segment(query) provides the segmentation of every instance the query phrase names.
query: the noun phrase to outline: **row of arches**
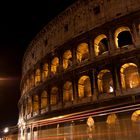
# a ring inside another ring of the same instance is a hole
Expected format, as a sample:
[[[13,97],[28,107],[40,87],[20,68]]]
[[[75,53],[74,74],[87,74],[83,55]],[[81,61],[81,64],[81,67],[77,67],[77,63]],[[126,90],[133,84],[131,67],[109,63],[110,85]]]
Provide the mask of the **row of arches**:
[[[41,68],[37,68],[35,71],[35,73],[30,74],[25,80],[24,85],[23,83],[22,93],[24,93],[26,92],[33,87],[37,85],[41,82],[47,79],[48,77],[53,76],[60,71],[62,65],[63,69],[64,70],[65,70],[72,66],[75,63],[73,62],[76,58],[76,63],[80,63],[84,61],[89,59],[91,54],[90,53],[90,49],[91,51],[89,44],[84,42],[85,43],[81,43],[77,46],[76,53],[75,55],[71,49],[65,50],[62,56],[62,61],[59,60],[61,59],[57,56],[54,57],[51,61],[51,62],[44,63],[44,64]],[[122,27],[117,28],[114,34],[114,43],[115,41],[116,48],[126,47],[132,44],[133,44],[133,39],[132,34],[129,28],[124,26]],[[103,54],[109,51],[109,48],[113,46],[109,46],[109,38],[104,34],[100,34],[94,39],[93,43],[95,56],[98,56]],[[63,72],[62,70],[61,72]]]
[[[140,110],[137,110],[132,112],[125,118],[120,117],[120,114],[116,113],[114,113],[103,116],[102,121],[102,122],[97,121],[96,117],[92,116],[88,116],[90,117],[83,119],[85,120],[73,120],[69,122],[54,124],[55,125],[51,128],[49,128],[49,125],[35,126],[26,126],[26,128],[24,128],[20,127],[19,130],[20,137],[26,137],[32,139],[38,139],[41,137],[51,136],[47,134],[53,133],[51,139],[54,135],[55,139],[57,136],[62,136],[66,135],[63,133],[67,132],[67,136],[71,136],[73,135],[72,139],[74,139],[74,137],[76,134],[84,134],[88,133],[91,139],[92,133],[94,136],[94,138],[100,138],[99,136],[107,133],[106,138],[106,139],[111,138],[119,138],[124,139],[124,136],[126,139],[126,133],[128,136],[128,138],[130,138],[129,134],[139,130],[140,129],[139,125],[140,117]],[[135,134],[131,134],[132,138],[135,136],[136,136],[137,133],[133,133]],[[76,139],[81,139],[78,137],[76,137]],[[45,133],[40,133],[43,131]],[[83,138],[83,135],[82,136],[81,138]],[[85,130],[86,132],[86,133],[84,132]],[[111,136],[110,134],[111,132]]]
[[[74,85],[73,81],[69,80],[65,81],[62,87],[54,86],[48,89],[50,90],[45,89],[41,94],[34,94],[33,96],[29,96],[27,99],[27,103],[25,105],[28,113],[26,114],[29,114],[33,112],[39,112],[39,110],[45,109],[49,106],[57,105],[60,101],[61,102],[65,103],[74,101],[76,97],[77,98],[79,99],[91,97],[94,93],[93,89],[95,88],[94,85],[95,82],[97,83],[98,96],[103,95],[111,94],[115,94],[115,82],[112,71],[108,69],[104,69],[100,71],[99,70],[97,77],[97,81],[95,81],[92,79],[91,78],[89,75],[82,75],[77,82],[76,86],[77,88],[75,93],[74,86]],[[120,69],[120,79],[122,90],[133,89],[131,88],[136,88],[140,87],[140,82],[139,71],[137,65],[134,63],[126,63],[122,65]]]
[[[119,119],[116,113],[111,113],[113,114],[109,114],[106,119],[106,123],[110,125],[113,124],[117,123],[119,120]],[[133,112],[132,113],[130,117],[130,120],[134,122],[139,122],[140,120],[140,110],[137,110]],[[94,125],[95,121],[93,117],[91,116],[90,115],[88,119],[87,117],[87,124],[90,128],[91,127]],[[37,131],[37,127],[35,127],[34,126],[33,131]],[[30,128],[29,129],[28,127],[27,132],[30,132]]]

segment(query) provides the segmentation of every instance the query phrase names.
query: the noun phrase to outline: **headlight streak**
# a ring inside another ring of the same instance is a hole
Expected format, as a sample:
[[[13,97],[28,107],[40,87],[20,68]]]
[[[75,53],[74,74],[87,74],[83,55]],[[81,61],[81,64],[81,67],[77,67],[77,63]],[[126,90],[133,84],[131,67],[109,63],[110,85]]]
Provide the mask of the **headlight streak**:
[[[55,117],[47,119],[45,119],[43,120],[30,123],[29,123],[25,126],[29,125],[33,125],[34,127],[38,125],[42,126],[44,125],[48,125],[62,123],[72,121],[84,119],[89,117],[90,116],[94,117],[108,115],[112,113],[117,113],[130,111],[135,110],[139,110],[140,108],[140,104],[135,104],[137,105],[132,105],[121,107],[110,109],[103,110],[99,111],[93,111],[91,110],[87,112],[87,111],[80,112],[66,115]]]

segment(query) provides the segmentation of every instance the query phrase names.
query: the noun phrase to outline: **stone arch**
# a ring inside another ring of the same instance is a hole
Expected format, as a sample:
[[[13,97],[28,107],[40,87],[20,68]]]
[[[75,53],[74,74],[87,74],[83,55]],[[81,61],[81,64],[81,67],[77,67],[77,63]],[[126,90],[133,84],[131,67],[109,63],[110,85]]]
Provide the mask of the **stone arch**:
[[[33,139],[35,139],[33,140],[38,139],[38,131],[37,127],[34,127],[33,130]]]
[[[91,86],[90,77],[86,75],[85,75],[81,77],[80,78],[78,82],[78,97],[81,98],[86,97],[90,97],[92,95]]]
[[[57,71],[58,73],[59,62],[59,58],[58,57],[54,57],[51,63],[51,71],[54,75]]]
[[[94,51],[96,56],[100,55],[108,51],[109,50],[108,47],[108,40],[106,35],[102,34],[98,36],[94,39]]]
[[[134,112],[133,113],[131,117],[131,120],[135,122],[140,121],[140,110],[137,110]]]
[[[43,80],[45,80],[47,78],[49,69],[48,68],[48,64],[46,62],[43,66],[42,79]]]
[[[63,87],[63,101],[65,102],[74,100],[73,99],[73,87],[72,82],[68,81],[66,81]]]
[[[138,87],[140,85],[139,74],[137,65],[133,63],[127,63],[123,65],[122,65],[120,70],[121,84],[123,89],[134,88]]]
[[[35,73],[35,85],[39,84],[41,80],[41,73],[40,69],[37,69]]]
[[[118,120],[117,116],[114,112],[113,114],[108,115],[106,122],[108,124],[115,124]]]
[[[71,50],[66,50],[63,55],[63,68],[66,69],[72,65],[72,54]]]
[[[59,95],[58,91],[58,87],[54,86],[54,88],[53,86],[51,90],[50,101],[51,106],[52,105],[56,105],[58,102],[58,95]]]
[[[33,111],[37,113],[39,110],[39,99],[38,95],[33,95]]]
[[[44,90],[41,95],[41,109],[46,109],[46,108],[48,105],[48,95],[46,90]]]
[[[77,61],[80,62],[81,62],[88,59],[89,57],[89,48],[87,43],[82,43],[78,45],[76,53]]]
[[[126,47],[129,45],[132,45],[133,44],[132,39],[132,35],[130,29],[127,27],[123,26],[118,28],[115,30],[114,38],[115,40],[115,44],[117,48]]]
[[[32,112],[32,99],[33,98],[29,97],[27,99],[27,114],[31,114]]]
[[[98,84],[98,87],[99,93],[112,93],[114,90],[113,80],[112,75],[110,71],[111,70],[105,69],[103,70],[101,70],[98,75],[98,82],[97,80]]]
[[[30,128],[27,128],[27,133],[30,133]]]

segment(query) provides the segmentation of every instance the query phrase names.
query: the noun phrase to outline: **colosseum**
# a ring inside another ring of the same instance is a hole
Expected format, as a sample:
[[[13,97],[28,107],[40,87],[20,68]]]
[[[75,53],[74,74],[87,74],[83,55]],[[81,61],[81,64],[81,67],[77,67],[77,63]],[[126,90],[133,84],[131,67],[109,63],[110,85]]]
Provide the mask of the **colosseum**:
[[[131,139],[139,140],[140,132],[140,75],[140,0],[77,0],[46,25],[36,36],[29,45],[23,57],[22,72],[22,77],[20,86],[21,92],[21,96],[18,104],[19,110],[18,131],[18,139],[21,140],[56,140],[94,140],[92,139],[101,140],[133,140]]]

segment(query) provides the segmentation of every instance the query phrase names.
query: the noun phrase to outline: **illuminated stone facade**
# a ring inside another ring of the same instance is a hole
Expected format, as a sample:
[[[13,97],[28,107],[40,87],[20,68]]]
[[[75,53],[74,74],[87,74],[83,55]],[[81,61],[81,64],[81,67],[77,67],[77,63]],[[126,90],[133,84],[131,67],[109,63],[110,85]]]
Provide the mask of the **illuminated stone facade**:
[[[129,118],[133,122],[140,121],[139,115],[140,115],[138,103],[140,99],[140,19],[140,0],[129,0],[125,1],[115,0],[79,0],[55,18],[41,30],[30,44],[23,58],[21,88],[21,97],[19,101],[19,139],[33,139],[43,137],[49,137],[46,127],[48,119],[51,119],[56,117],[69,115],[86,111],[90,111],[94,112],[102,109],[106,110],[106,118],[102,118],[98,123],[102,120],[106,120],[105,123],[109,124],[113,124],[123,118]],[[107,110],[114,109],[118,110],[120,106],[126,108],[129,110],[127,114],[119,118],[119,114],[112,112],[107,112]],[[89,127],[89,133],[93,128],[92,123],[87,123]],[[58,130],[60,123],[55,123],[55,130]],[[140,129],[136,126],[130,128],[130,130]],[[71,140],[79,140],[80,138],[75,139],[72,135]],[[89,118],[90,122],[95,123],[97,122]],[[65,139],[64,130],[63,131],[63,139]],[[101,130],[98,134],[103,134]],[[133,108],[129,108],[132,104]],[[96,138],[101,140],[101,137]]]

